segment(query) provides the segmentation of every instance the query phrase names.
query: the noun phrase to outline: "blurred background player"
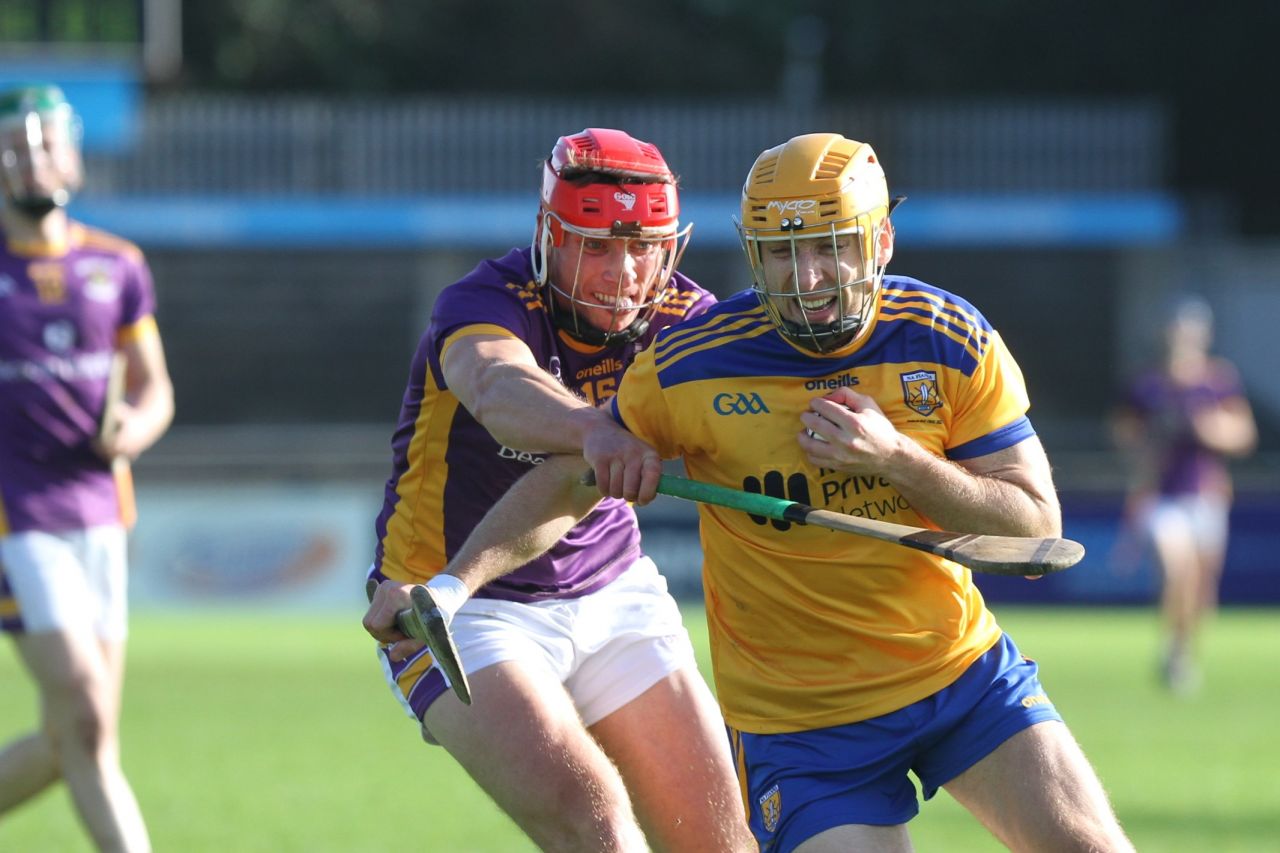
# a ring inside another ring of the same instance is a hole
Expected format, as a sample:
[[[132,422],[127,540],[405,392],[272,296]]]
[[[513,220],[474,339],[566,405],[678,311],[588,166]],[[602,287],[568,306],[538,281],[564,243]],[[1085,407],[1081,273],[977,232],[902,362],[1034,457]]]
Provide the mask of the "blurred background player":
[[[394,582],[381,585],[364,623],[383,642],[402,640],[389,619],[414,583],[425,582],[450,613],[471,593],[451,625],[475,702],[468,708],[452,695],[428,654],[409,642],[382,651],[392,688],[430,741],[441,744],[539,846],[559,850],[645,849],[645,835],[656,848],[733,850],[751,848],[720,717],[695,664],[690,642],[662,575],[642,552],[635,513],[622,499],[601,503],[546,554],[500,580],[477,589],[440,573],[486,511],[548,452],[594,452],[625,460],[611,486],[635,499],[645,470],[650,499],[661,460],[592,405],[611,397],[623,370],[662,328],[705,311],[714,298],[675,269],[691,229],[680,225],[676,179],[656,147],[617,130],[590,129],[560,138],[546,161],[533,245],[485,262],[439,295],[415,357],[393,445],[394,470],[377,525],[378,545],[370,577]]]
[[[1029,403],[1020,372],[998,334],[971,304],[948,292],[906,277],[882,275],[894,248],[886,178],[871,146],[833,134],[808,134],[761,153],[743,186],[740,228],[755,286],[664,333],[628,369],[611,406],[616,419],[667,457],[681,455],[692,478],[844,512],[914,526],[1015,536],[1060,536],[1062,519],[1046,455],[1026,414]],[[929,799],[942,786],[1004,844],[1015,850],[1132,850],[1093,770],[1040,684],[1037,668],[998,626],[965,568],[920,551],[703,504],[699,506],[708,623],[714,671],[753,830],[762,849],[773,851],[909,851],[906,823],[919,811],[912,771]],[[451,571],[465,572],[464,558],[490,574],[527,558],[556,533],[582,498],[581,461],[557,456],[529,475],[495,508]]]
[[[1194,662],[1195,639],[1203,619],[1215,609],[1228,540],[1228,518],[1234,490],[1226,460],[1250,454],[1257,440],[1256,425],[1237,370],[1228,360],[1210,354],[1213,315],[1207,301],[1190,295],[1174,301],[1164,323],[1160,360],[1133,378],[1114,420],[1114,436],[1131,461],[1130,490],[1126,506],[1126,524],[1139,541],[1149,542],[1161,575],[1161,611],[1167,637],[1161,667],[1161,677],[1171,690],[1182,694],[1196,689],[1200,677]]]
[[[82,181],[78,119],[58,87],[36,84],[0,94],[0,181],[2,185],[0,268],[0,626],[13,634],[19,656],[36,681],[41,699],[41,730],[9,743],[0,753],[0,813],[20,804],[60,778],[65,781],[81,818],[100,850],[149,850],[148,834],[119,760],[118,727],[126,635],[126,528],[134,513],[128,468],[111,460],[136,458],[164,433],[173,415],[172,389],[156,324],[151,275],[140,251],[128,242],[70,220],[64,208]],[[125,362],[124,400],[114,407],[116,423],[99,439],[110,368],[118,352]]]

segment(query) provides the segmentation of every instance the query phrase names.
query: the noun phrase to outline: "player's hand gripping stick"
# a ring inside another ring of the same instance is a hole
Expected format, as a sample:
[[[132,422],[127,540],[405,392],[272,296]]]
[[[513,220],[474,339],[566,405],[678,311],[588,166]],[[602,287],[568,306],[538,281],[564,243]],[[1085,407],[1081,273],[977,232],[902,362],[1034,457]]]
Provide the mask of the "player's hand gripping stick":
[[[412,606],[398,612],[396,616],[396,627],[407,636],[425,643],[432,656],[446,677],[454,693],[463,704],[470,705],[472,701],[468,679],[462,667],[458,652],[443,615],[426,586],[419,584],[411,588],[410,593]],[[379,582],[371,577],[366,584],[367,597],[372,602]]]

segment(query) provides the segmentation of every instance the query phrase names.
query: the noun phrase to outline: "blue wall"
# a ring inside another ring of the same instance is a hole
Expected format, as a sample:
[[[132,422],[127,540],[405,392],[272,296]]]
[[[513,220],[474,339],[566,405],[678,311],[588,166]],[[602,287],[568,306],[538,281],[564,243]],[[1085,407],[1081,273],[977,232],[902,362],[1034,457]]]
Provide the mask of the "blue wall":
[[[21,59],[0,61],[0,89],[36,83],[51,83],[59,85],[81,118],[84,126],[84,148],[86,152],[96,154],[116,154],[124,152],[136,142],[141,112],[142,98],[137,69],[133,64],[122,61],[95,60],[91,61]]]
[[[1131,604],[1154,602],[1158,591],[1158,574],[1148,554],[1138,552],[1135,560],[1117,559],[1112,553],[1120,537],[1121,498],[1113,495],[1063,494],[1064,534],[1086,545],[1086,559],[1069,570],[1037,580],[975,575],[985,596],[992,601]],[[1280,573],[1277,569],[1275,547],[1280,526],[1280,495],[1242,495],[1232,511],[1230,540],[1221,590],[1222,603],[1245,604],[1280,603]]]
[[[480,248],[524,243],[531,237],[537,201],[533,193],[370,197],[320,196],[136,197],[83,195],[76,200],[71,212],[79,218],[122,235],[146,247],[201,248],[221,247]],[[1179,200],[1165,193],[1061,193],[1016,195],[934,195],[905,203],[894,215],[903,248],[974,247],[1094,247],[1169,244],[1183,232],[1185,215]],[[738,238],[733,222],[740,210],[737,195],[682,193],[682,219],[695,223],[694,241],[700,246],[737,246]]]

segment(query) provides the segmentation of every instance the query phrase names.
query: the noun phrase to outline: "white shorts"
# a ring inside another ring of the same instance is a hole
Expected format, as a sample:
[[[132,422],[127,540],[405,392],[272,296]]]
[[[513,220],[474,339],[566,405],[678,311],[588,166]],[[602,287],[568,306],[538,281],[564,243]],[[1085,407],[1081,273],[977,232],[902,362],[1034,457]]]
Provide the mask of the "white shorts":
[[[1151,505],[1143,519],[1143,525],[1148,536],[1153,540],[1165,540],[1169,537],[1188,537],[1190,541],[1209,551],[1219,551],[1225,548],[1228,534],[1229,503],[1217,494],[1187,494],[1160,497]]]
[[[3,621],[15,630],[25,633],[91,631],[104,640],[123,640],[127,633],[127,535],[120,525],[103,525],[85,529],[57,532],[29,531],[14,533],[0,539],[0,568],[17,612]]]
[[[460,608],[450,626],[466,674],[503,662],[517,661],[548,672],[564,685],[588,727],[626,705],[672,672],[696,665],[694,652],[677,605],[653,561],[644,556],[608,586],[580,598],[521,603],[489,599],[470,599]],[[410,716],[418,719],[444,689],[438,673],[429,668],[418,677],[406,677],[405,669],[413,669],[411,660],[394,667],[380,654],[392,691]]]

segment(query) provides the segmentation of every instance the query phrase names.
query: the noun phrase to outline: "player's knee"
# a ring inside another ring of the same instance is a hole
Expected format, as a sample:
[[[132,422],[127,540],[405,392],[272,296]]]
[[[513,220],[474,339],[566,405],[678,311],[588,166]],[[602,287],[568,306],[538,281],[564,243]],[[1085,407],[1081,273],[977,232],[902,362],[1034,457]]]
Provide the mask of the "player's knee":
[[[594,813],[580,820],[547,821],[540,829],[528,832],[541,849],[571,851],[644,851],[648,849],[644,836],[635,820],[628,810],[623,809],[611,814]]]
[[[114,722],[112,716],[100,704],[85,696],[81,696],[63,706],[46,721],[45,730],[51,746],[57,756],[64,756],[71,752],[93,756],[101,754],[114,738]]]
[[[610,784],[610,780],[597,780],[584,786],[581,779],[571,778],[543,790],[543,802],[524,820],[526,830],[539,846],[545,849],[584,851],[607,850],[611,851],[644,850],[646,846],[625,790],[620,784]]]
[[[1026,838],[1012,845],[1016,849],[1041,849],[1059,851],[1063,853],[1133,853],[1134,848],[1124,833],[1115,817],[1109,809],[1104,812],[1077,811],[1072,814],[1062,816],[1058,822],[1044,821],[1039,823],[1034,837]]]

